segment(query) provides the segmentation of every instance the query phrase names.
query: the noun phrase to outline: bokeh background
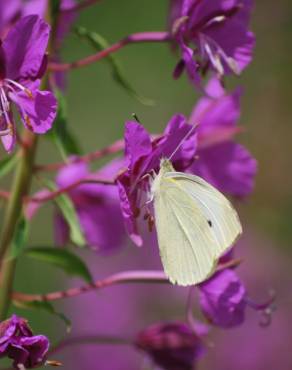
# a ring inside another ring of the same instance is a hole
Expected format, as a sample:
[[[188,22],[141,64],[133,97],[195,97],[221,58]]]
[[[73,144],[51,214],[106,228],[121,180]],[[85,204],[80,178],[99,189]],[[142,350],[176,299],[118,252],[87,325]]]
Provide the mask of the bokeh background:
[[[249,312],[245,323],[241,328],[227,330],[214,330],[210,336],[208,354],[198,365],[198,369],[251,370],[290,370],[292,366],[291,344],[292,304],[291,281],[292,243],[292,181],[291,162],[292,112],[291,108],[292,54],[292,7],[290,1],[257,0],[255,5],[252,26],[257,38],[254,61],[241,77],[228,80],[228,88],[240,84],[244,89],[241,123],[246,131],[239,137],[258,160],[259,166],[255,190],[251,197],[239,206],[245,232],[236,253],[245,260],[239,271],[251,296],[259,301],[266,300],[270,288],[277,290],[277,308],[270,326],[264,329],[259,326],[259,318],[255,312]],[[160,132],[173,114],[179,112],[189,115],[198,96],[185,77],[175,82],[171,77],[177,59],[170,51],[168,45],[159,44],[130,45],[117,53],[126,76],[140,93],[154,100],[155,106],[144,106],[125,93],[113,80],[108,64],[103,61],[68,74],[67,98],[70,127],[79,139],[85,152],[89,152],[105,146],[122,136],[125,121],[131,119],[132,112],[136,113],[146,128],[154,132]],[[64,310],[73,323],[73,334],[108,334],[130,337],[146,325],[159,320],[184,317],[185,291],[177,288],[140,286],[136,287],[115,287],[101,292],[88,294],[57,305],[59,310]],[[111,43],[133,32],[160,30],[165,30],[168,5],[168,0],[105,0],[81,13],[76,23],[101,34]],[[65,362],[64,369],[134,370],[150,368],[142,354],[127,346],[90,345],[68,349],[55,357]],[[97,278],[118,270],[159,267],[157,251],[151,248],[151,243],[139,249],[128,243],[115,255],[101,257],[89,251],[81,253],[89,261],[92,274]],[[18,290],[29,292],[44,292],[82,283],[79,281],[70,281],[61,273],[43,264],[33,262],[24,258],[18,266],[16,284]],[[52,208],[46,206],[33,221],[30,244],[35,246],[52,245]],[[35,331],[47,334],[53,342],[66,334],[63,324],[46,313],[17,311],[29,318]],[[74,35],[69,35],[65,41],[62,56],[63,60],[70,61],[90,54],[92,49]],[[41,139],[38,161],[44,163],[61,159],[49,140]]]

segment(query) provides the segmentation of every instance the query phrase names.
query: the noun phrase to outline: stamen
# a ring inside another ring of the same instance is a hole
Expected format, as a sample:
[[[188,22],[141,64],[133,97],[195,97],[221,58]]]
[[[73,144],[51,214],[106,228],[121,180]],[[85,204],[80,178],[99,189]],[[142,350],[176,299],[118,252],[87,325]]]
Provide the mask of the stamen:
[[[186,23],[188,21],[189,17],[190,16],[183,16],[179,18],[174,21],[171,32],[173,33],[171,34],[175,37],[179,31],[182,25]]]
[[[26,124],[27,125],[29,129],[33,131],[33,129],[30,119],[28,115],[24,114],[24,117]]]
[[[10,109],[9,101],[8,100],[6,96],[5,92],[3,88],[1,88],[0,91],[0,99],[2,108],[1,112],[1,116],[4,115],[4,117],[7,127],[6,129],[2,131],[3,135],[0,136],[4,136],[8,134],[13,135],[14,133],[14,127],[11,122],[8,113]]]
[[[226,16],[224,15],[219,15],[209,20],[204,27],[204,28],[214,24],[217,23],[217,24],[225,21],[226,20]]]
[[[0,136],[5,136],[11,134],[11,128],[8,128],[8,129],[0,131]]]
[[[204,44],[204,48],[208,56],[211,61],[212,64],[219,74],[221,77],[224,73],[224,69],[221,62],[220,58],[218,54],[213,54],[212,50],[210,46],[206,41]]]
[[[30,99],[33,99],[33,95],[31,91],[32,90],[30,90],[19,83],[14,81],[10,79],[5,79],[5,82],[16,87],[22,91],[23,91],[27,94]]]
[[[50,366],[57,367],[63,366],[62,362],[55,360],[47,360],[44,365],[46,366]]]
[[[219,74],[221,77],[224,73],[224,68],[222,64],[222,60],[226,63],[233,73],[237,74],[238,75],[239,74],[239,70],[237,62],[231,57],[227,56],[223,49],[222,49],[219,44],[212,39],[204,34],[205,35],[201,34],[200,37],[200,42],[202,50],[206,52],[212,64]]]
[[[10,106],[9,102],[5,93],[5,91],[2,87],[1,90],[1,100],[2,110],[2,114],[6,113],[4,112],[9,112],[10,110]]]
[[[252,308],[259,312],[261,316],[260,318],[259,325],[262,326],[266,326],[270,325],[272,319],[272,315],[275,310],[276,310],[275,301],[276,296],[274,291],[270,291],[270,297],[266,302],[262,303],[257,303],[253,301],[249,298],[246,298],[246,303]]]

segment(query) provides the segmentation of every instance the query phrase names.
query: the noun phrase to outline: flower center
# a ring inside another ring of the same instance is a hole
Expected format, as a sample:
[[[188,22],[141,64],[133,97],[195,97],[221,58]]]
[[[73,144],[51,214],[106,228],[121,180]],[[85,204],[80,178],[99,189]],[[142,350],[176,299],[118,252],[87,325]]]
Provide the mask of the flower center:
[[[239,74],[238,66],[235,60],[231,57],[229,57],[215,40],[205,34],[201,33],[199,37],[200,46],[203,58],[210,60],[214,68],[221,77],[224,73],[224,67],[223,62],[227,63],[226,64],[234,74]]]
[[[13,80],[5,78],[0,81],[0,122],[2,123],[0,126],[0,136],[4,136],[9,134],[13,135],[14,128],[12,123],[11,106],[11,99],[9,99],[9,93],[18,93],[22,90],[29,98],[33,99],[32,92],[27,88],[21,84]]]

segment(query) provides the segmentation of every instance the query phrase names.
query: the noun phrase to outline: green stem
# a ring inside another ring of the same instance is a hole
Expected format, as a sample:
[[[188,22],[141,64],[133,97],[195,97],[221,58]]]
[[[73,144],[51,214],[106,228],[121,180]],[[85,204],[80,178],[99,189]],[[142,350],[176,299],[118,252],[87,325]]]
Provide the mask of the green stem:
[[[16,260],[9,258],[10,247],[14,234],[16,225],[22,212],[22,198],[28,194],[31,182],[35,155],[37,142],[37,138],[33,133],[26,131],[23,139],[24,145],[21,151],[21,155],[19,164],[15,174],[15,177],[12,185],[11,196],[9,200],[4,218],[1,238],[0,239],[0,321],[6,318],[11,300],[11,294],[15,268]]]

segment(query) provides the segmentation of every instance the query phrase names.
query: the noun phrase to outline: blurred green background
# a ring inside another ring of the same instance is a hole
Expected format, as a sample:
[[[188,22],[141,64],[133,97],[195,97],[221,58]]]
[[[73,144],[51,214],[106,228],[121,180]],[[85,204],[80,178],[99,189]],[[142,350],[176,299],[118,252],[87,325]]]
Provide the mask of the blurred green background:
[[[257,43],[254,60],[240,78],[229,79],[226,86],[231,87],[239,84],[243,86],[245,93],[242,100],[242,112],[241,123],[246,130],[238,139],[245,144],[258,161],[259,167],[254,194],[239,207],[243,220],[267,240],[271,241],[276,254],[285,259],[291,260],[292,244],[292,179],[291,162],[292,112],[291,108],[292,56],[292,6],[290,0],[266,0],[256,2],[252,22],[252,28],[257,38]],[[166,44],[152,44],[129,45],[117,53],[125,74],[139,93],[154,100],[155,106],[144,106],[125,93],[112,79],[111,72],[106,62],[102,61],[79,70],[69,71],[67,96],[70,126],[80,141],[85,152],[90,152],[107,145],[123,136],[124,122],[130,119],[133,112],[137,114],[145,127],[153,132],[161,132],[172,115],[179,112],[189,115],[198,97],[193,87],[184,76],[176,82],[172,78],[172,72],[177,60]],[[131,33],[143,31],[165,30],[168,0],[105,0],[82,12],[76,23],[104,36],[110,43],[114,42]],[[59,288],[64,275],[42,264],[40,265],[24,259],[18,265],[16,284],[17,289],[29,292],[43,292]],[[49,245],[53,244],[51,208],[46,206],[34,220],[32,226],[31,245]],[[62,56],[63,61],[72,61],[91,54],[93,49],[74,35],[69,35],[65,41]],[[47,333],[51,338],[55,338],[55,330],[63,331],[60,323],[41,313],[24,313],[30,318],[36,331]],[[60,160],[59,154],[49,141],[42,137],[39,147],[38,163],[48,163],[52,161]],[[263,256],[264,263],[265,245],[259,243],[260,252]],[[9,188],[6,181],[1,187]]]

